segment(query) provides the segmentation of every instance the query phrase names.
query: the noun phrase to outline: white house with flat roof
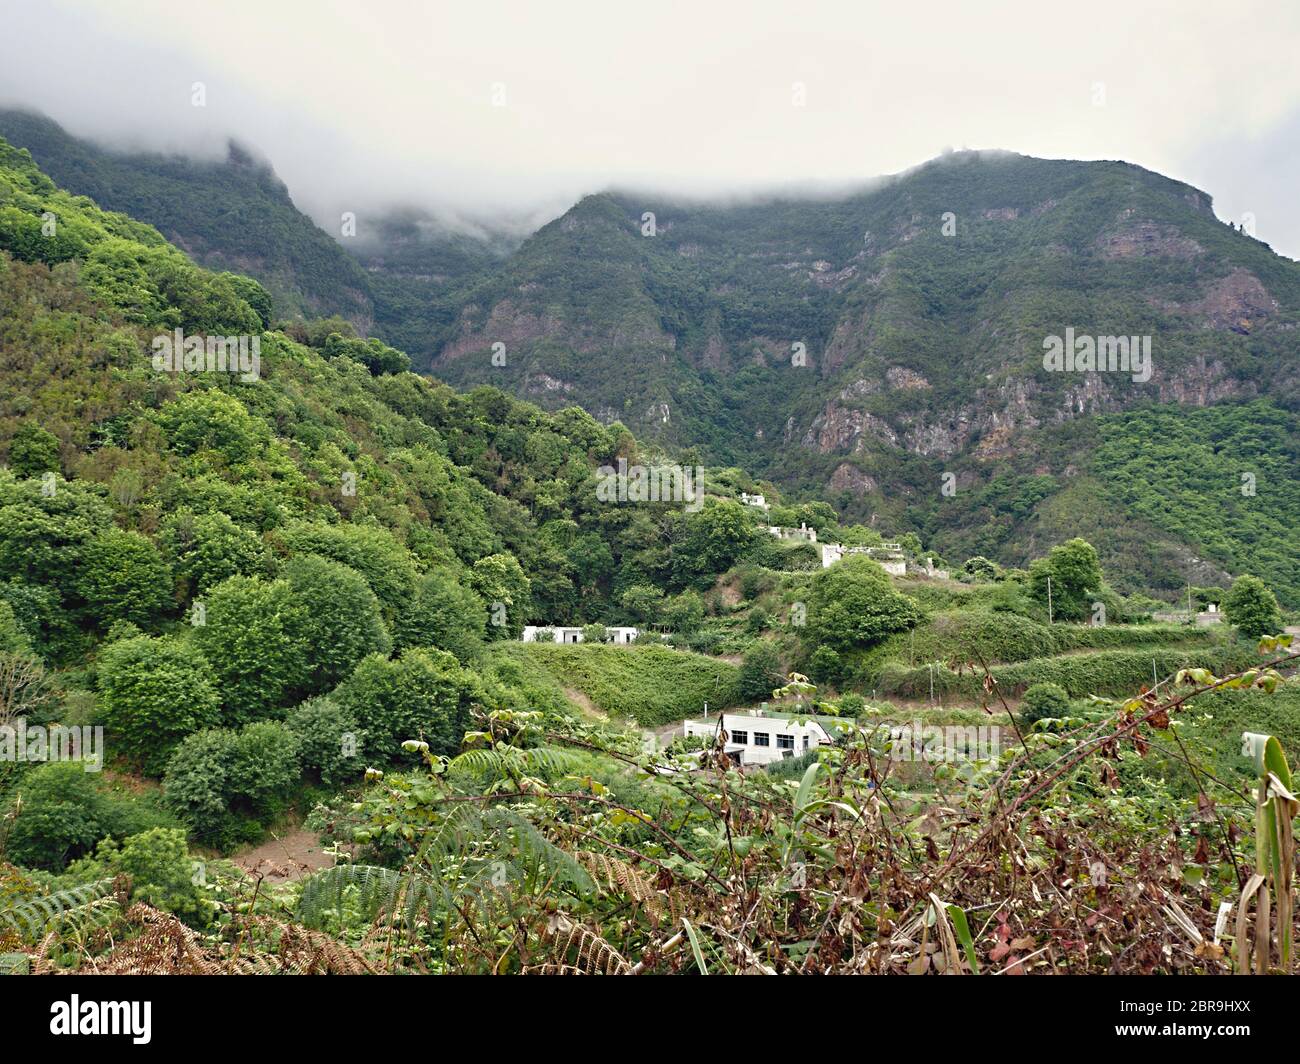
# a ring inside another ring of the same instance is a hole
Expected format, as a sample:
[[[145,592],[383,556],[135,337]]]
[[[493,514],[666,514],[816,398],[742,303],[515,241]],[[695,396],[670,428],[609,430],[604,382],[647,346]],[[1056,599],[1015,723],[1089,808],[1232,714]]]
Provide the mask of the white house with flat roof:
[[[833,744],[834,739],[825,726],[815,718],[800,718],[800,723],[783,713],[772,713],[760,708],[684,720],[684,736],[715,737],[720,729],[724,734],[724,752],[742,766],[761,765],[798,756],[816,747]]]
[[[573,626],[524,626],[521,635],[521,642],[553,642],[557,644],[577,644],[583,641],[582,628]]]
[[[553,642],[559,644],[575,644],[584,642],[583,628],[576,626],[525,626],[521,633],[521,642]],[[605,628],[606,640],[612,643],[624,645],[634,643],[640,633],[639,628],[630,626],[614,626]]]
[[[755,507],[767,511],[771,508],[770,507],[763,494],[753,494],[741,492],[741,500],[744,505]]]

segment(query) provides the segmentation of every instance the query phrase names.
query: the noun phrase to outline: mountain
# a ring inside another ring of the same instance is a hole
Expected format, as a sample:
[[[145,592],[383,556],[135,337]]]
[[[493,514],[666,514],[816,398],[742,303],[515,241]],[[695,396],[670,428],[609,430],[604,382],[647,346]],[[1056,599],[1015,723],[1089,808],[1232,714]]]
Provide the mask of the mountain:
[[[454,312],[435,306],[460,279],[486,268],[513,245],[458,235],[416,211],[394,211],[363,219],[346,248],[295,206],[288,189],[265,160],[231,140],[225,161],[196,160],[177,155],[113,151],[70,135],[51,119],[30,111],[0,109],[0,136],[30,151],[38,165],[58,184],[90,198],[106,209],[123,212],[151,225],[200,264],[215,270],[233,270],[256,278],[271,294],[276,318],[343,316],[364,333],[377,330],[400,347],[407,336],[420,340],[454,322]]]
[[[59,181],[156,224],[201,262],[221,267],[240,260],[272,291],[277,314],[338,314],[411,354],[417,365],[462,390],[490,383],[551,411],[578,404],[606,424],[619,419],[641,437],[764,477],[795,498],[827,498],[848,518],[914,532],[954,559],[982,554],[1016,566],[1074,534],[1090,538],[1119,587],[1168,593],[1256,570],[1290,602],[1300,602],[1300,493],[1295,474],[1300,424],[1300,266],[1216,218],[1207,193],[1127,163],[1043,160],[1003,153],[956,153],[855,191],[720,205],[623,192],[589,196],[518,245],[450,235],[416,211],[388,214],[345,250],[298,212],[270,171],[239,154],[221,165],[111,155],[12,112],[0,115],[0,134],[14,129]],[[1043,365],[1045,340],[1077,335],[1151,338],[1150,379],[1119,373],[1049,372]],[[287,235],[260,221],[272,213]]]
[[[1048,161],[1007,154],[958,153],[851,195],[718,207],[622,193],[591,196],[533,236],[497,271],[468,293],[457,329],[432,362],[437,375],[460,387],[491,380],[546,406],[572,402],[671,444],[697,446],[709,460],[744,465],[788,487],[819,494],[854,516],[917,529],[954,557],[981,553],[1019,564],[1051,542],[1088,532],[1122,582],[1170,590],[1256,566],[1294,595],[1299,496],[1294,473],[1300,396],[1300,266],[1216,219],[1208,194],[1127,163]],[[1153,370],[1143,383],[1130,374],[1050,372],[1043,368],[1045,338],[1077,334],[1151,337]],[[1220,434],[1193,443],[1215,461],[1134,462],[1114,441],[1152,445],[1133,412],[1145,410],[1152,424],[1217,423]],[[1166,520],[1165,506],[1208,491],[1209,524]],[[1269,491],[1243,496],[1241,474],[1252,472]],[[492,364],[492,344],[505,344],[506,366]]]

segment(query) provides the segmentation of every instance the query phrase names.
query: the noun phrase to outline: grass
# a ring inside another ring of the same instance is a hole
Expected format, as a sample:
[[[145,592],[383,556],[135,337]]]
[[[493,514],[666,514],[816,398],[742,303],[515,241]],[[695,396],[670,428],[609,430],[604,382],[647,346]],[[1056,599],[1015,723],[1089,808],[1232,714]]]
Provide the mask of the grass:
[[[643,726],[657,726],[700,714],[705,701],[711,709],[726,709],[741,703],[738,688],[739,669],[734,664],[702,655],[655,646],[568,645],[508,643],[495,646],[491,652],[498,662],[512,662],[529,681],[530,686],[547,687],[553,692],[573,688],[585,695],[597,708],[615,718],[628,718]]]

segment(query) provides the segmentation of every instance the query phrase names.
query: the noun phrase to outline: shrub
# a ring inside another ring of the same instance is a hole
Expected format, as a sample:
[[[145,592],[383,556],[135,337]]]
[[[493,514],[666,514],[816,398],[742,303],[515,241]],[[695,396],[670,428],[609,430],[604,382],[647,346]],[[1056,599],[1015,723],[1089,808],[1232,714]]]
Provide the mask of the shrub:
[[[964,573],[977,580],[986,581],[995,581],[999,574],[999,568],[995,563],[983,556],[975,556],[966,560],[962,567]]]
[[[167,765],[163,791],[167,805],[189,825],[195,838],[224,849],[240,841],[252,841],[261,836],[263,826],[283,812],[300,777],[298,740],[294,733],[278,722],[263,721],[250,724],[241,729],[211,729],[191,735],[178,746]]]
[[[357,779],[364,771],[364,752],[366,748],[366,736],[351,713],[342,709],[330,696],[321,696],[302,703],[287,715],[284,725],[298,738],[300,762],[304,771],[311,773],[322,783],[330,787],[338,787],[348,781]]]
[[[18,865],[60,871],[68,861],[91,851],[99,840],[109,833],[106,804],[90,774],[79,763],[55,762],[36,768],[26,776],[18,790],[21,807],[8,834],[6,856]],[[19,809],[16,799],[9,812]]]
[[[462,668],[451,653],[434,649],[407,648],[396,661],[374,654],[362,660],[353,674],[336,689],[333,697],[340,708],[353,716],[369,737],[368,760],[391,761],[401,758],[400,744],[409,739],[424,739],[435,754],[452,754],[458,751],[469,722],[470,707],[480,696],[477,676]]]
[[[598,708],[617,718],[629,717],[646,727],[663,724],[699,714],[706,701],[712,711],[739,704],[738,667],[725,661],[657,645],[646,645],[640,638],[633,647],[516,644],[503,647],[498,653],[537,664],[559,680],[562,686],[580,689]],[[658,637],[648,632],[650,643],[659,644]]]
[[[1277,602],[1271,590],[1259,578],[1249,575],[1243,575],[1234,582],[1225,602],[1225,613],[1229,622],[1238,628],[1242,634],[1254,639],[1280,632],[1282,628],[1282,619]]]
[[[825,646],[818,646],[809,659],[809,675],[819,685],[836,683],[842,678],[844,665],[840,656],[833,648]]]
[[[772,690],[781,682],[781,660],[775,645],[769,641],[757,641],[744,654],[738,680],[739,696],[745,701],[752,702],[770,698]]]
[[[1062,717],[1069,713],[1069,696],[1063,688],[1053,683],[1034,683],[1025,691],[1020,709],[1020,716],[1025,723],[1031,724],[1041,719]]]
[[[68,881],[82,882],[124,874],[130,876],[131,886],[130,898],[174,914],[192,927],[203,928],[210,920],[214,907],[196,881],[194,863],[189,854],[183,829],[161,827],[127,837],[121,844],[112,839],[102,840],[93,857],[83,859],[67,869]]]
[[[159,775],[173,747],[189,733],[219,723],[219,704],[208,660],[194,647],[173,637],[157,638],[138,636],[108,644],[101,654],[99,675],[104,721],[114,748],[122,751],[148,775]]]
[[[174,822],[144,796],[122,796],[112,793],[100,774],[86,772],[82,764],[74,762],[48,762],[32,769],[22,780],[8,812],[16,813],[6,843],[6,858],[20,865],[59,872],[70,861],[86,856],[103,838],[121,838],[160,826],[174,826]]]

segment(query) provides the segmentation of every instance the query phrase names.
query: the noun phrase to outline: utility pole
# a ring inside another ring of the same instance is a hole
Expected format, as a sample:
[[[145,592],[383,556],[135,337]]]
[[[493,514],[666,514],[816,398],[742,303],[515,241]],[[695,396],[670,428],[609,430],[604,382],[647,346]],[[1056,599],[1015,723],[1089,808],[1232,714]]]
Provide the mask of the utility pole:
[[[1049,609],[1049,625],[1053,623],[1052,591],[1051,584],[1051,576],[1048,574],[1047,579],[1048,605]]]

